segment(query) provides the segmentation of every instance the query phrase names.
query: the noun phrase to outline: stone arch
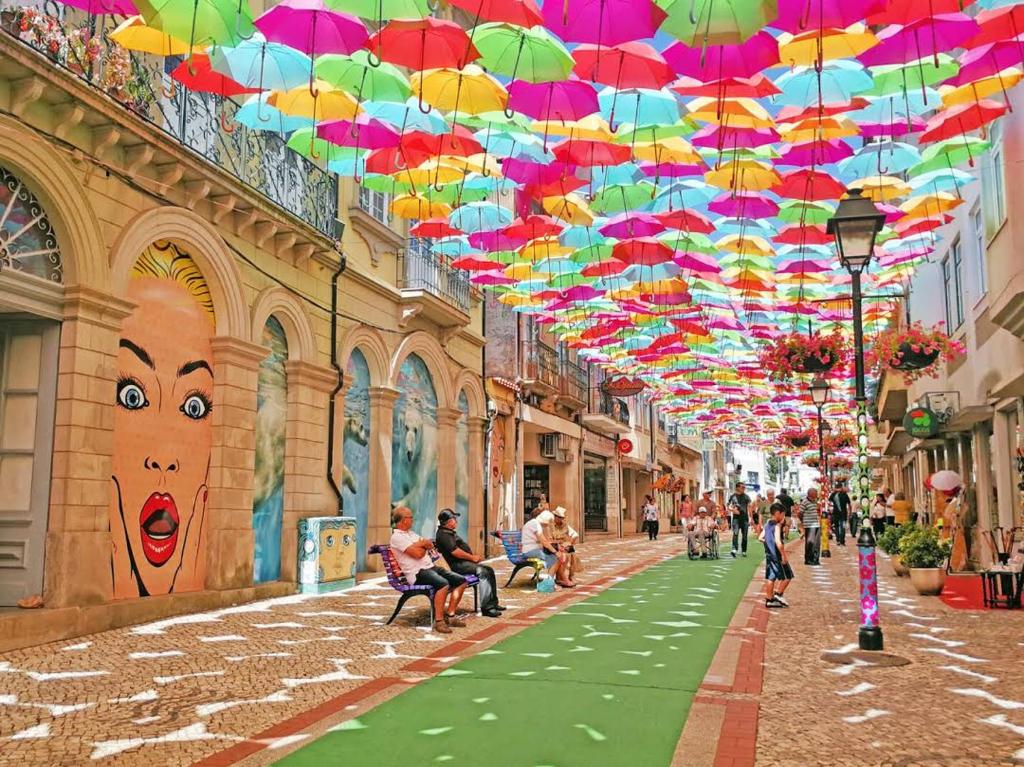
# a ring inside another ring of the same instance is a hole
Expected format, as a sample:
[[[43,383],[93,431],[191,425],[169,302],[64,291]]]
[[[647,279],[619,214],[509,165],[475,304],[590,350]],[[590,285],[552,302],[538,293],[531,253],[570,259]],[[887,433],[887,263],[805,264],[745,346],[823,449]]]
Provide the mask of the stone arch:
[[[367,363],[370,374],[370,387],[378,387],[386,384],[390,381],[389,372],[389,354],[382,336],[377,330],[363,325],[359,325],[345,333],[338,352],[339,366],[345,371],[353,351],[358,348],[362,353]]]
[[[183,245],[204,276],[213,297],[217,335],[234,337],[253,342],[249,314],[242,290],[242,277],[234,258],[224,241],[214,228],[198,215],[182,208],[167,206],[150,209],[137,215],[125,225],[111,249],[110,264],[114,289],[120,295],[126,295],[131,268],[144,249],[156,240],[173,240]]]
[[[42,142],[20,123],[5,116],[0,116],[0,161],[25,179],[31,187],[33,193],[44,207],[60,243],[65,287],[80,285],[106,291],[112,290],[110,270],[104,255],[107,251],[98,220],[89,202],[89,197],[74,168],[61,154]]]
[[[404,338],[392,356],[388,379],[388,386],[396,387],[400,370],[406,358],[414,353],[422,359],[432,377],[438,402],[438,408],[453,408],[455,404],[450,377],[447,358],[441,346],[437,340],[424,331],[417,331]]]
[[[258,344],[264,326],[269,317],[274,316],[281,324],[288,340],[289,359],[316,362],[316,348],[314,335],[310,321],[298,298],[284,287],[273,286],[265,289],[257,296],[252,308],[251,339]]]
[[[465,369],[460,372],[455,381],[454,392],[456,402],[460,393],[465,392],[469,403],[469,416],[484,417],[486,413],[486,396],[484,392],[480,377],[469,370]]]

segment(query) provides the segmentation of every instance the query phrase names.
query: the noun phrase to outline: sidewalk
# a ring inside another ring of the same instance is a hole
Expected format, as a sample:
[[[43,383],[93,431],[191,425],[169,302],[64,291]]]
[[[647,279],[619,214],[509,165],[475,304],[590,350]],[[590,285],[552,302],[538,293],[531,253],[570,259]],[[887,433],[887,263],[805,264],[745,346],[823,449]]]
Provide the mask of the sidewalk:
[[[468,627],[445,637],[425,630],[426,603],[413,601],[392,626],[383,626],[398,597],[386,584],[368,583],[333,596],[296,595],[171,619],[8,653],[0,657],[0,765],[145,764],[187,765],[232,748],[237,760],[212,759],[208,764],[229,764],[256,752],[294,747],[302,729],[333,713],[378,702],[544,617],[546,613],[610,585],[615,579],[684,549],[681,536],[666,536],[655,544],[642,537],[589,543],[581,553],[588,568],[579,580],[584,587],[551,595],[535,593],[525,572],[500,597],[510,608],[502,619],[470,618]],[[504,560],[494,563],[502,585],[510,572]]]
[[[791,558],[797,578],[786,594],[792,608],[768,610],[763,691],[757,728],[757,766],[762,767],[803,767],[820,764],[835,767],[898,765],[902,767],[988,767],[1024,764],[1024,611],[966,611],[950,608],[937,597],[919,597],[907,578],[896,578],[887,557],[879,551],[879,586],[885,651],[910,661],[899,667],[871,667],[858,660],[842,666],[822,659],[822,652],[856,650],[859,618],[856,549],[850,540],[845,548],[832,544],[833,556],[818,567],[805,567],[797,550]]]

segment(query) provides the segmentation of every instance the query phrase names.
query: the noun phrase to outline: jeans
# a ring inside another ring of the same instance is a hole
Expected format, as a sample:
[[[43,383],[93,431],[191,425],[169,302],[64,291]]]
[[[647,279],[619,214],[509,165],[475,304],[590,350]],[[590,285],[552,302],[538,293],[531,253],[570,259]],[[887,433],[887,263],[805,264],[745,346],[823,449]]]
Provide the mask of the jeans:
[[[845,545],[846,533],[846,514],[834,514],[832,522],[837,544],[841,545]]]
[[[732,549],[734,552],[738,550],[738,545],[742,533],[742,552],[746,554],[749,523],[747,516],[738,515],[734,515],[731,520],[732,538]]]
[[[453,570],[462,575],[476,575],[479,579],[478,589],[480,601],[480,610],[485,611],[494,609],[499,605],[495,574],[493,569],[487,565],[462,562]]]
[[[650,540],[657,540],[660,524],[658,520],[645,520],[644,525]]]
[[[880,535],[884,532],[885,526],[885,518],[872,518],[871,522],[875,536]]]
[[[849,519],[849,523],[850,533],[852,537],[856,538],[858,532],[860,520],[858,514],[851,514]]]
[[[805,528],[805,565],[816,565],[820,564],[821,527],[812,527],[810,528]]]

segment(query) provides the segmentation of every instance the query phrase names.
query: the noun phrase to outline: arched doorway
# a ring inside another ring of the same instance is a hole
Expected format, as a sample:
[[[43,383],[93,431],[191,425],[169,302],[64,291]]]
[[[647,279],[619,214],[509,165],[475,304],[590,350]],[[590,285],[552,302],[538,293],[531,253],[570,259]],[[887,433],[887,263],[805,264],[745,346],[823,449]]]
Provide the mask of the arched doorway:
[[[348,384],[344,406],[342,498],[345,515],[357,519],[357,571],[365,571],[367,564],[367,535],[369,511],[369,451],[370,429],[370,403],[369,399],[370,373],[366,358],[360,350],[356,349],[351,354],[345,373]]]
[[[392,463],[392,506],[407,505],[414,513],[414,530],[424,537],[433,537],[436,527],[437,501],[437,442],[438,438],[437,417],[438,402],[432,377],[426,365],[417,354],[409,354],[400,368],[396,386],[400,393],[393,410]]]
[[[285,363],[288,357],[288,346],[285,332],[279,320],[271,314],[264,325],[261,342],[270,350],[259,366],[257,390],[256,441],[253,523],[254,545],[254,583],[279,580],[281,567],[281,536],[284,506],[284,471],[287,404],[287,386]]]

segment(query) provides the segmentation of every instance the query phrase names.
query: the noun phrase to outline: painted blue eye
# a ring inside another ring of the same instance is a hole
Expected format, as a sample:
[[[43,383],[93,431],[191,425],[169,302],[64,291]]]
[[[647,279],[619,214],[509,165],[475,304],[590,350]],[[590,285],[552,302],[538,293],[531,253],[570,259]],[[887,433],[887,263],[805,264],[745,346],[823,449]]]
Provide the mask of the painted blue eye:
[[[117,393],[117,398],[118,404],[128,410],[138,410],[148,406],[148,402],[146,398],[144,390],[141,385],[133,380],[127,379],[118,382]]]
[[[199,420],[205,418],[211,408],[210,404],[206,397],[199,393],[193,393],[188,396],[180,407],[181,412],[193,420]]]

